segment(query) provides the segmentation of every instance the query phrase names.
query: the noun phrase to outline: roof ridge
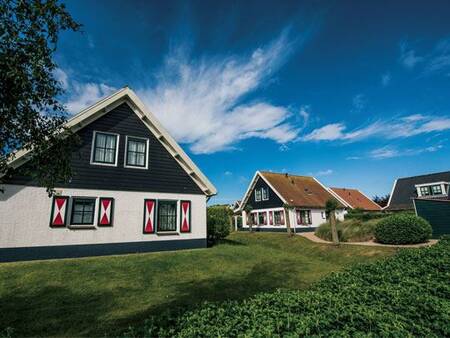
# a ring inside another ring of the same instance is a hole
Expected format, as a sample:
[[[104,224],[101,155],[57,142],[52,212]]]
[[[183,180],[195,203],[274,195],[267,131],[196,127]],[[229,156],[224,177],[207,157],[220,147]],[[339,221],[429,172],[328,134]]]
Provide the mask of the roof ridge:
[[[284,176],[288,175],[289,176],[298,177],[302,177],[313,178],[313,176],[309,175],[301,175],[286,173],[273,172],[267,171],[258,171],[262,174],[274,174]]]
[[[404,179],[420,177],[435,175],[440,174],[449,173],[450,175],[450,171],[442,171],[440,172],[436,172],[425,174],[418,175],[412,176],[402,177],[398,178],[399,180]]]

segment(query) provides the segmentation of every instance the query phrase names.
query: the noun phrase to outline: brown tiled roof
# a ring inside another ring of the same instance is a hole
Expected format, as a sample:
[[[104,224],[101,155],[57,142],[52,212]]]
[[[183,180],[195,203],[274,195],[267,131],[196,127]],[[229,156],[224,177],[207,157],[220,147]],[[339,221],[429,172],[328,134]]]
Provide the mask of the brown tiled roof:
[[[360,208],[369,211],[379,211],[383,209],[380,206],[367,197],[358,190],[357,189],[339,188],[329,188],[353,208]]]
[[[325,188],[312,177],[306,176],[301,176],[268,172],[262,172],[260,173],[281,196],[291,205],[299,207],[316,207],[321,208],[325,207],[326,201],[334,196]],[[340,202],[339,207],[344,207]]]

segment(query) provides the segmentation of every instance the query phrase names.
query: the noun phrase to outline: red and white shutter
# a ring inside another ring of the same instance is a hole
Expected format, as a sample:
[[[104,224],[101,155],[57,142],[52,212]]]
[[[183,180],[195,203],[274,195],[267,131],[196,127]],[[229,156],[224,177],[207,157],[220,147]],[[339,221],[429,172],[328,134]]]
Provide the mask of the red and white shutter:
[[[155,218],[156,200],[152,199],[145,199],[144,202],[144,217],[143,232],[146,234],[155,232]]]
[[[280,225],[284,225],[284,211],[280,211]]]
[[[66,217],[69,197],[65,196],[54,196],[52,203],[51,215],[50,224],[51,227],[65,227],[66,225]]]
[[[269,224],[272,225],[274,224],[273,213],[273,211],[269,211]]]
[[[263,224],[266,225],[267,225],[267,214],[265,211],[263,214]]]
[[[99,206],[98,226],[112,226],[113,219],[113,215],[114,199],[112,198],[102,198],[102,197],[98,200],[100,201]]]
[[[191,230],[191,201],[180,201],[181,214],[180,212],[181,217],[180,232],[185,233],[190,232]]]

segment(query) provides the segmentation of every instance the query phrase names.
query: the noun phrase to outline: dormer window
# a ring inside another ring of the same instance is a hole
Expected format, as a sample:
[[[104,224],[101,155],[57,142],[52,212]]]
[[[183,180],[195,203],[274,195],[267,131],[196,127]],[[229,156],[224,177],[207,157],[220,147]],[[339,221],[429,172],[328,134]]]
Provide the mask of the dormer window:
[[[433,185],[432,187],[431,185],[432,194],[435,195],[442,195],[442,189],[441,185]]]
[[[260,189],[256,189],[255,192],[255,201],[257,202],[261,201],[261,191]]]
[[[117,166],[118,149],[118,145],[119,135],[111,133],[107,133],[94,131],[93,138],[91,158],[91,164],[94,164],[110,166]]]
[[[422,184],[416,185],[417,192],[419,197],[437,196],[441,196],[447,194],[447,190],[448,184],[447,182],[438,182],[434,183]]]

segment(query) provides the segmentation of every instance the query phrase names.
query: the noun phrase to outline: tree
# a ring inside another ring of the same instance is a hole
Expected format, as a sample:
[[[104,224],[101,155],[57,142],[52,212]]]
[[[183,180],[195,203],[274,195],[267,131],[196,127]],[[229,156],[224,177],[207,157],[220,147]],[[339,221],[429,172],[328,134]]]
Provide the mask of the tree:
[[[283,205],[284,211],[286,216],[285,217],[286,221],[287,231],[288,236],[292,236],[293,234],[291,229],[290,220],[290,209],[291,211],[294,207],[291,205],[287,203],[286,203],[284,204]]]
[[[326,205],[326,211],[329,216],[331,230],[333,243],[335,244],[339,244],[338,231],[337,233],[336,222],[336,216],[335,212],[338,206],[338,202],[335,199],[331,198],[327,200]]]
[[[251,213],[253,209],[253,207],[249,204],[247,204],[244,209],[248,222],[249,228],[249,232],[252,233],[253,231],[252,227],[253,223],[253,218]]]
[[[70,157],[72,147],[77,139],[62,125],[66,120],[65,108],[57,99],[63,92],[61,85],[55,78],[54,73],[57,67],[52,57],[56,49],[59,33],[65,30],[78,31],[81,26],[73,20],[64,5],[55,0],[0,0],[0,165],[0,177],[7,178],[15,171],[7,165],[13,159],[18,149],[30,150],[28,170],[30,175],[51,194],[56,183],[68,181],[71,176]],[[47,150],[52,149],[51,153]]]
[[[373,201],[379,205],[380,207],[384,207],[387,206],[388,202],[389,202],[390,194],[385,194],[387,195],[381,196],[376,195],[373,197]]]

